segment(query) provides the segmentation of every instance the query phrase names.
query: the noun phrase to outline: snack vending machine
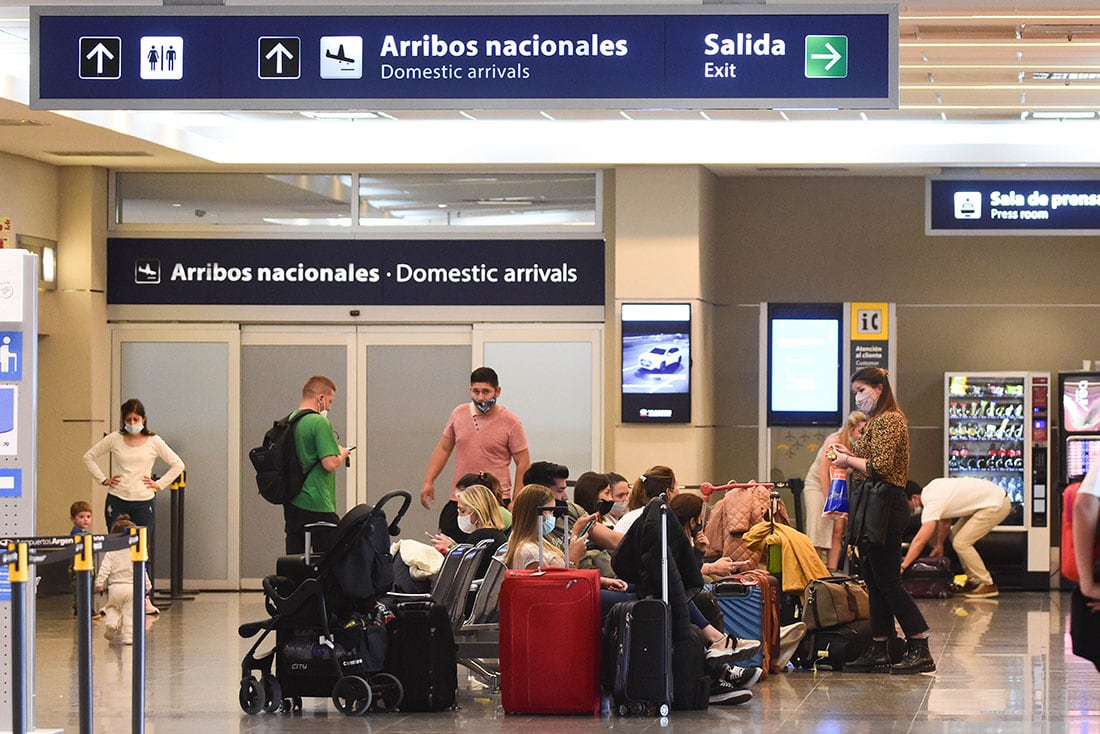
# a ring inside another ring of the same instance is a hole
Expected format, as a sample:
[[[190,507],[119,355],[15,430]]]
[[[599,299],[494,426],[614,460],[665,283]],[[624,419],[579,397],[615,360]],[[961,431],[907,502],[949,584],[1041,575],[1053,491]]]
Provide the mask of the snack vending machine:
[[[1009,588],[1045,588],[1049,587],[1052,562],[1049,516],[1050,509],[1049,432],[1048,416],[1050,373],[1013,372],[965,373],[951,372],[945,374],[945,477],[975,477],[987,480],[1003,488],[1010,499],[1012,510],[1006,519],[977,545],[999,586]]]

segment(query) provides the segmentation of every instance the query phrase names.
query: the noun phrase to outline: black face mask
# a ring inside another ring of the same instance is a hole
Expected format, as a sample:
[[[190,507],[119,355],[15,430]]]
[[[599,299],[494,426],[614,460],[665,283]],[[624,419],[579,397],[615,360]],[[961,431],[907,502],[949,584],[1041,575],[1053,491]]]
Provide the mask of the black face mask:
[[[598,500],[596,508],[597,515],[605,515],[610,512],[614,505],[615,504],[613,500]]]
[[[567,507],[567,501],[563,499],[556,499],[555,501],[555,505],[561,507]]]

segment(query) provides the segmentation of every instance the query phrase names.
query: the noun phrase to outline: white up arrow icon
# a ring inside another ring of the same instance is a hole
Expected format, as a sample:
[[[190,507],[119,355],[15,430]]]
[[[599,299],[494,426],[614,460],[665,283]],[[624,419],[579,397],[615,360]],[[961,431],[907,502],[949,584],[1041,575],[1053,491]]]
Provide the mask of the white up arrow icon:
[[[101,43],[97,43],[86,56],[87,60],[96,57],[96,75],[103,75],[104,56],[111,60],[115,58],[113,54]]]
[[[293,58],[293,54],[286,49],[281,43],[277,43],[265,56],[266,59],[271,59],[274,55],[276,66],[275,74],[282,75],[283,59],[289,60]]]

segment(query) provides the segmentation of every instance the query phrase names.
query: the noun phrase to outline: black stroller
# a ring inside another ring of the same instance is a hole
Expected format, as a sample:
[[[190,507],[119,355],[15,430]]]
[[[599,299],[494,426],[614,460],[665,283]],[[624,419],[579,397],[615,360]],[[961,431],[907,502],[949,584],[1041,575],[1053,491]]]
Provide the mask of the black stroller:
[[[384,626],[389,612],[377,601],[393,584],[392,557],[389,552],[390,536],[399,534],[398,523],[410,506],[412,496],[403,490],[386,494],[373,506],[362,504],[348,511],[331,532],[328,550],[321,555],[289,556],[278,559],[276,574],[263,579],[265,606],[271,618],[240,625],[239,635],[246,639],[262,633],[243,658],[239,700],[241,707],[248,714],[300,711],[303,697],[330,697],[338,710],[348,716],[364,714],[368,711],[391,711],[399,707],[404,691],[398,678],[382,671],[386,650],[387,631]],[[392,522],[387,524],[383,506],[394,497],[403,501]],[[275,635],[275,647],[258,657],[255,652],[272,631]]]

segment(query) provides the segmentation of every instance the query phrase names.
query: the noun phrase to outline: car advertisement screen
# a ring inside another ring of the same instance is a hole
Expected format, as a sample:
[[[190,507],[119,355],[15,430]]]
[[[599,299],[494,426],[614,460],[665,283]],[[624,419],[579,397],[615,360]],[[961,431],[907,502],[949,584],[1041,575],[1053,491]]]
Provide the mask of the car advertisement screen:
[[[841,425],[841,316],[842,304],[769,304],[768,337],[768,425]]]
[[[691,392],[690,375],[690,337],[691,327],[690,304],[634,304],[622,305],[622,422],[627,423],[690,423]]]

